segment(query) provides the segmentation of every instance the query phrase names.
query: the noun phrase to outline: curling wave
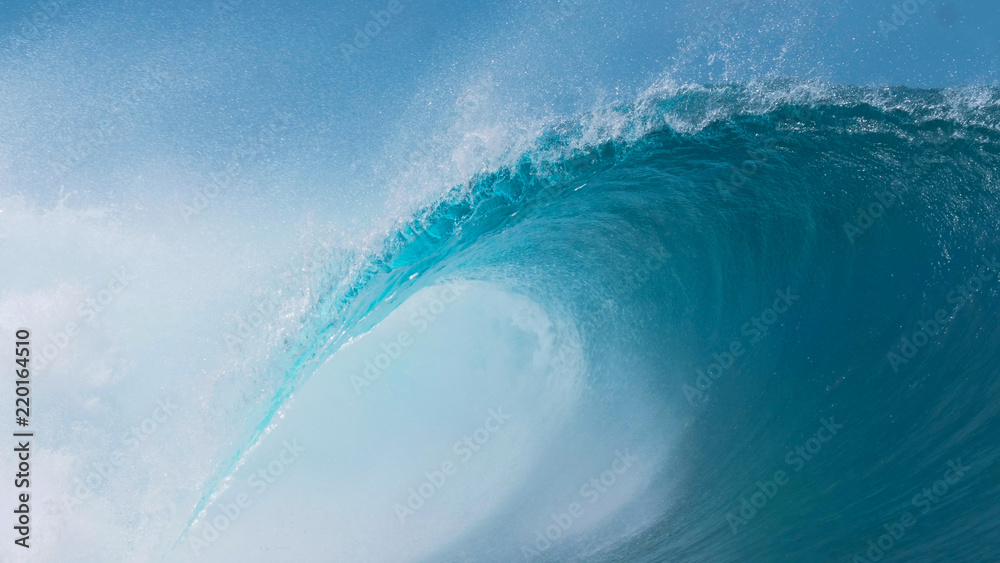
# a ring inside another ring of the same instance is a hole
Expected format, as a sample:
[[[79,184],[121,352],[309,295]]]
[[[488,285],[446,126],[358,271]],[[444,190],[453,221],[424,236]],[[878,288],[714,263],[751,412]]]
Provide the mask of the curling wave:
[[[1000,90],[985,88],[934,90],[852,88],[788,81],[759,84],[650,89],[635,102],[549,126],[529,150],[449,191],[396,228],[371,255],[334,254],[317,280],[316,299],[295,336],[269,350],[273,372],[283,374],[248,418],[242,447],[218,466],[174,551],[180,557],[238,552],[261,541],[290,561],[822,561],[887,554],[890,561],[984,561],[998,556],[988,523],[997,511],[996,431],[1000,389],[993,345],[1000,340],[1000,278],[996,171],[1000,168]],[[889,548],[878,540],[908,511],[914,518]],[[232,517],[240,493],[258,506]],[[213,520],[231,529],[215,541]],[[948,491],[932,490],[947,475]]]

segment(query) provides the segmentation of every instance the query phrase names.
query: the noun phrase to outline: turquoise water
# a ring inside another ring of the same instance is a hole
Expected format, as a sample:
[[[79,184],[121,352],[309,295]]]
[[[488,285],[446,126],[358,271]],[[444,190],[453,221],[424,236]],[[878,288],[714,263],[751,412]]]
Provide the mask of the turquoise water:
[[[428,561],[461,561],[460,553],[477,553],[472,560],[631,561],[845,561],[868,550],[907,511],[914,519],[887,551],[887,560],[986,561],[996,556],[987,523],[998,493],[994,420],[995,370],[992,366],[1000,285],[996,237],[997,93],[990,89],[934,91],[830,88],[766,103],[759,98],[782,85],[685,89],[619,108],[621,133],[593,145],[580,140],[584,123],[569,121],[555,126],[515,163],[457,186],[390,236],[352,284],[321,298],[301,339],[285,351],[295,362],[273,406],[301,384],[301,393],[342,396],[309,379],[307,365],[325,358],[316,342],[335,350],[343,341],[386,323],[410,296],[458,278],[526,297],[571,328],[566,350],[579,353],[582,368],[552,401],[571,412],[537,431],[549,435],[541,454],[525,443],[523,478],[449,546],[430,551]],[[644,462],[630,492],[589,528],[542,550],[532,527],[538,513],[571,504],[574,494],[557,485],[586,466],[596,472],[625,447]],[[428,417],[456,397],[424,394],[439,382],[393,368],[370,384],[389,395],[362,396],[372,408],[414,409]],[[488,379],[471,382],[456,373],[461,399],[500,393]],[[322,368],[315,378],[338,378],[345,402],[351,400],[345,369]],[[561,381],[559,373],[539,374],[544,389]],[[310,417],[307,412],[278,424],[294,428]],[[945,477],[957,482],[934,495],[933,485]],[[491,340],[477,344],[486,356],[498,344]],[[508,373],[510,386],[522,385],[520,374]],[[377,431],[371,439],[395,441]],[[390,390],[406,384],[404,397]]]
[[[28,326],[34,337],[33,551],[0,547],[6,561],[491,562],[662,562],[999,561],[997,433],[1000,324],[998,11],[976,1],[838,2],[479,2],[475,3],[192,1],[171,3],[101,1],[11,4],[0,18],[0,335]]]

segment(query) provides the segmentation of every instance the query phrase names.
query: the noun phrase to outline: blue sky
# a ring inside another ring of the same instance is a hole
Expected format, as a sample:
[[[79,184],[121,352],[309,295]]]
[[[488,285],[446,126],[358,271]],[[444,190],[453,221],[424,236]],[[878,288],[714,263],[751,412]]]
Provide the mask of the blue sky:
[[[240,143],[283,116],[294,115],[290,136],[254,163],[284,162],[281,181],[303,190],[348,189],[379,174],[379,164],[402,138],[415,143],[436,126],[456,118],[452,106],[472,85],[488,79],[490,96],[512,119],[520,115],[572,115],[602,101],[631,101],[637,92],[668,73],[677,83],[741,81],[789,76],[849,84],[930,87],[997,84],[1000,65],[1000,6],[987,0],[691,0],[670,2],[571,0],[444,2],[421,0],[326,2],[255,0],[113,1],[49,0],[6,4],[0,11],[0,128],[10,176],[23,186],[49,191],[103,182],[123,164],[161,156],[196,173],[224,166]],[[81,131],[93,131],[120,99],[128,98],[149,68],[168,73],[170,80],[159,88],[142,90],[109,137],[77,164],[69,178],[54,178],[49,163],[62,155]]]

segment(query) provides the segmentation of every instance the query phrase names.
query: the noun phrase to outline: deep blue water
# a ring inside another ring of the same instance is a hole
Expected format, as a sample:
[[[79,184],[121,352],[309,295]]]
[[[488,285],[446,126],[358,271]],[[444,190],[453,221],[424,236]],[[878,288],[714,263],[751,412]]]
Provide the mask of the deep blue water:
[[[539,455],[527,479],[490,516],[427,561],[849,561],[854,555],[894,561],[990,561],[999,556],[992,526],[999,489],[995,442],[997,310],[1000,297],[996,205],[998,91],[990,89],[897,90],[809,86],[808,93],[761,105],[758,98],[788,88],[788,83],[684,89],[616,109],[624,123],[621,134],[593,145],[580,142],[584,124],[572,120],[555,125],[513,164],[458,185],[393,234],[353,285],[321,298],[291,357],[314,358],[317,342],[336,344],[377,324],[418,289],[455,279],[487,283],[528,297],[571,323],[576,331],[569,348],[581,352],[586,368],[578,376],[571,424],[558,428],[550,445],[560,453]],[[634,495],[587,533],[550,544],[519,530],[539,506],[573,496],[538,487],[562,480],[560,467],[595,463],[587,438],[606,434],[654,462]],[[310,370],[291,370],[286,391],[298,385]],[[644,396],[633,411],[632,395]]]
[[[996,7],[982,2],[642,2],[358,3],[217,2],[47,2],[4,8],[0,79],[0,331],[30,325],[41,351],[33,392],[39,404],[37,551],[0,550],[3,561],[664,562],[1000,561],[998,431],[1000,411],[1000,101]],[[143,429],[163,404],[177,404],[177,412]]]

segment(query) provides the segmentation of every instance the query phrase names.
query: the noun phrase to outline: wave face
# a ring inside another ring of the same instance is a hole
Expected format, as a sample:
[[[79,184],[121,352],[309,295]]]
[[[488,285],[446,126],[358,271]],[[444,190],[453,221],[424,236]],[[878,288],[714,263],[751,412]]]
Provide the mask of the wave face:
[[[651,91],[630,105],[551,126],[513,162],[454,188],[399,227],[355,272],[352,283],[328,287],[285,352],[297,358],[247,443],[260,446],[226,464],[209,484],[179,550],[204,535],[214,517],[297,437],[309,447],[291,478],[211,550],[266,543],[297,560],[448,561],[827,561],[874,557],[903,561],[983,561],[997,559],[998,431],[1000,372],[993,360],[1000,337],[1000,276],[996,171],[1000,169],[1000,92],[990,89],[888,90],[775,83]],[[481,428],[493,424],[481,453],[466,453],[457,441]],[[511,417],[503,424],[488,421],[495,408]]]
[[[98,257],[90,273],[47,292],[6,291],[0,318],[49,318],[35,309],[66,313],[37,323],[56,340],[65,320],[81,315],[88,331],[52,360],[37,391],[59,407],[42,422],[71,436],[39,454],[52,472],[45,478],[44,561],[631,561],[990,561],[1000,558],[998,449],[1000,308],[1000,90],[983,87],[936,90],[849,88],[814,82],[777,81],[734,85],[650,88],[635,100],[546,125],[492,166],[434,195],[391,227],[356,236],[314,228],[218,252],[199,249],[203,229],[177,235],[92,207],[60,203],[49,211],[18,198],[5,198],[8,244],[63,249],[66,262],[77,259],[76,241]],[[86,488],[87,478],[129,431],[144,440],[126,453],[127,465]],[[81,305],[124,262],[129,288],[102,310]],[[136,399],[156,395],[181,412],[151,432],[133,430],[156,406]],[[91,544],[96,520],[111,530]]]

